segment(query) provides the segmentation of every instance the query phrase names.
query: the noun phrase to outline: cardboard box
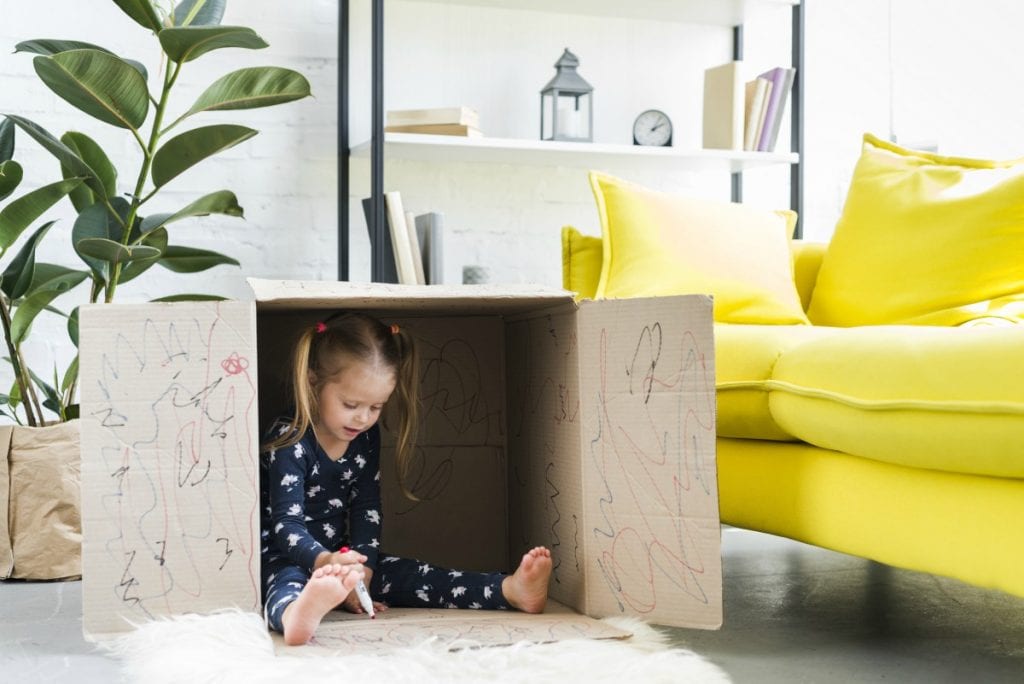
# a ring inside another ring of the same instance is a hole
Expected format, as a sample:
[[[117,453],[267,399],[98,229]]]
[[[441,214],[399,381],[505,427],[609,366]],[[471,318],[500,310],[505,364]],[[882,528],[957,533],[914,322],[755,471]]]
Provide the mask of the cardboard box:
[[[407,501],[396,490],[387,425],[382,456],[385,549],[455,569],[512,570],[525,549],[544,544],[553,552],[550,598],[590,617],[626,615],[665,625],[717,628],[722,621],[720,547],[715,458],[715,399],[710,297],[694,296],[575,303],[569,292],[531,287],[484,286],[454,287],[252,280],[255,301],[86,306],[81,311],[83,586],[84,630],[92,639],[119,632],[147,618],[230,607],[260,610],[258,471],[259,423],[284,411],[288,351],[297,332],[339,309],[366,310],[415,334],[421,355],[423,420],[411,484],[421,501]],[[479,616],[451,610],[432,621],[448,630]]]

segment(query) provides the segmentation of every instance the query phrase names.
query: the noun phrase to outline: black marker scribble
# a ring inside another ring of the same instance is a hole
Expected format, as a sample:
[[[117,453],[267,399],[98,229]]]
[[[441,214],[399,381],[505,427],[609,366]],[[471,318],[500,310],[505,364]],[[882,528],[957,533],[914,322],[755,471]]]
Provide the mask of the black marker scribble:
[[[224,542],[224,554],[225,554],[223,562],[219,566],[218,570],[222,570],[227,563],[234,551],[231,547],[229,539],[222,537],[217,537],[216,542]]]
[[[555,467],[553,462],[549,462],[546,467],[545,472],[545,482],[550,495],[546,498],[550,503],[550,509],[554,512],[550,517],[551,522],[549,527],[551,534],[550,548],[553,562],[552,567],[552,575],[556,583],[560,583],[558,573],[561,563],[560,553],[558,552],[561,542],[557,528],[561,518],[557,500],[560,494],[559,490],[550,477],[550,470]],[[545,509],[549,508],[546,504]]]
[[[650,326],[644,326],[640,333],[632,359],[625,372],[630,379],[629,390],[632,395],[635,391],[634,384],[637,378],[638,373],[645,404],[649,401],[656,375],[656,368],[662,352],[662,328],[659,321]]]

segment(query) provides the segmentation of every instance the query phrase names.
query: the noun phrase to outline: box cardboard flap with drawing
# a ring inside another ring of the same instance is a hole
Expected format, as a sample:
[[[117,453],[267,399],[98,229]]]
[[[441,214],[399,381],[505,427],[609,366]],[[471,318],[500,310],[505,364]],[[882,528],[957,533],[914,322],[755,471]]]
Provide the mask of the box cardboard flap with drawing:
[[[541,544],[550,547],[554,564],[549,596],[577,612],[552,609],[542,617],[502,612],[500,620],[464,611],[391,611],[372,623],[337,619],[321,626],[337,646],[385,648],[428,634],[461,635],[486,643],[556,639],[568,636],[622,636],[606,624],[583,617],[634,616],[659,624],[714,628],[721,624],[721,575],[714,442],[714,373],[710,299],[703,295],[575,303],[569,292],[529,286],[425,286],[252,280],[255,302],[203,302],[86,306],[81,311],[83,580],[84,631],[92,639],[120,633],[149,618],[234,607],[260,611],[258,445],[261,423],[285,410],[287,351],[298,331],[337,310],[364,310],[413,333],[421,356],[422,421],[410,484],[420,501],[404,499],[394,482],[388,425],[383,423],[382,484],[385,550],[449,567],[472,570],[512,570],[525,549]]]

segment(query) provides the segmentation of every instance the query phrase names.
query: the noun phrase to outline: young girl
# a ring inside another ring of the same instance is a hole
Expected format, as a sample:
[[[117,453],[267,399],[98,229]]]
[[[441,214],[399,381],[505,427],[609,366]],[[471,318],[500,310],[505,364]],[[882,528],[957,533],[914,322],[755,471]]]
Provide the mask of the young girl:
[[[411,498],[405,484],[417,420],[418,371],[412,336],[363,313],[346,313],[318,323],[303,332],[297,341],[291,366],[294,415],[274,423],[261,454],[261,529],[265,611],[270,625],[292,645],[308,642],[325,614],[339,605],[350,612],[363,613],[353,588],[363,578],[378,610],[399,606],[516,609],[526,612],[541,612],[545,605],[551,566],[550,551],[540,546],[527,551],[514,574],[465,572],[450,570],[380,552],[381,524],[379,459],[381,434],[377,423],[385,404],[395,395],[399,422],[396,456],[400,487]]]

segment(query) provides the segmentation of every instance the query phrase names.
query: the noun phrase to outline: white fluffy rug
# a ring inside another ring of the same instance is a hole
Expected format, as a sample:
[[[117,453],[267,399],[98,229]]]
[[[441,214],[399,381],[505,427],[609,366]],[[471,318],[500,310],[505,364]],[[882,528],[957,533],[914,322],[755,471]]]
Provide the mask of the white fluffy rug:
[[[121,660],[126,680],[151,684],[187,682],[284,682],[326,678],[330,681],[409,683],[518,682],[533,684],[540,682],[666,682],[729,683],[726,673],[689,650],[667,647],[665,635],[642,622],[625,618],[609,618],[608,623],[634,633],[626,640],[575,639],[543,644],[520,643],[504,647],[469,648],[453,651],[436,639],[381,655],[275,655],[274,643],[259,615],[237,611],[226,611],[204,616],[190,615],[146,623],[131,633],[102,645]]]

